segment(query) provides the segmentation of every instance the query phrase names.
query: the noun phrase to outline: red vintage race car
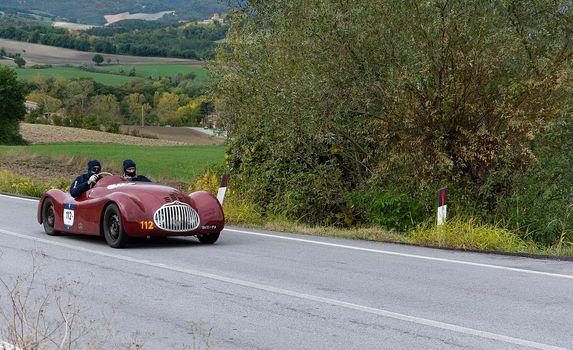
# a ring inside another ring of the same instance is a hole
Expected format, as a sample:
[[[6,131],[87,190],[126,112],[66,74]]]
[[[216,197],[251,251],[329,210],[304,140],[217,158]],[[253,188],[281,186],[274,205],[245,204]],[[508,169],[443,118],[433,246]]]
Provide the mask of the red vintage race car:
[[[206,191],[198,191],[186,195],[171,187],[147,182],[131,182],[119,176],[114,176],[108,173],[102,173],[104,177],[97,182],[95,186],[77,198],[73,198],[69,193],[56,189],[49,190],[43,194],[38,206],[38,222],[43,225],[45,232],[49,235],[67,233],[104,236],[110,247],[118,248],[126,246],[130,237],[196,236],[201,243],[210,244],[215,243],[224,227],[224,214],[219,200]]]

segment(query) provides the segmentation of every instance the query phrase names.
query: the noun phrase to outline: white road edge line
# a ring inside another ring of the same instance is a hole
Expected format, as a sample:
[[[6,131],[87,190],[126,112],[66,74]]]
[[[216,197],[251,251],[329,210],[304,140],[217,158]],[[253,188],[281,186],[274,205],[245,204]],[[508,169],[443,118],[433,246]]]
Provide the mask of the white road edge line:
[[[13,196],[8,195],[0,194],[0,197],[11,199],[22,200],[27,201],[38,202],[39,199],[34,199],[21,197]],[[1,342],[0,344],[1,346]]]
[[[375,249],[366,248],[346,245],[331,243],[298,238],[269,234],[233,229],[225,228],[224,231],[232,232],[251,235],[301,242],[319,245],[346,249],[362,251],[387,255],[404,257],[441,262],[464,265],[509,271],[539,275],[569,279],[573,280],[573,275],[568,275],[531,270],[495,265],[471,262],[459,260],[433,257],[411,254]]]
[[[225,228],[224,231],[246,234],[256,236],[267,237],[277,239],[287,240],[313,244],[339,248],[389,255],[412,258],[433,261],[471,266],[515,272],[546,276],[573,280],[573,275],[567,275],[540,271],[509,267],[505,266],[488,264],[471,262],[459,260],[433,257],[411,254],[375,249],[323,242],[306,239],[269,234],[254,232],[250,231]],[[0,194],[0,197],[37,202],[39,200],[4,195]]]
[[[143,265],[181,273],[197,277],[201,277],[218,281],[292,297],[345,308],[417,324],[482,338],[544,350],[568,350],[565,348],[526,340],[451,324],[389,311],[324,297],[317,296],[265,285],[253,282],[212,274],[176,266],[167,265],[162,263],[158,263],[147,260],[80,247],[68,244],[30,236],[0,229],[0,233],[32,241],[65,248]]]

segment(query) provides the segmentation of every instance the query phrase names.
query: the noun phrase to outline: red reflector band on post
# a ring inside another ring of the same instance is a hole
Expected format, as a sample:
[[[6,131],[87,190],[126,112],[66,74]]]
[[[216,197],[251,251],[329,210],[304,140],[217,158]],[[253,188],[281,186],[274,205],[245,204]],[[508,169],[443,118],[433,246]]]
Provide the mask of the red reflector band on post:
[[[221,181],[220,187],[227,187],[228,181],[228,174],[224,174]]]
[[[440,207],[446,205],[446,192],[447,192],[446,188],[443,188],[438,191],[438,199],[439,201],[438,206]]]
[[[447,216],[446,193],[447,192],[446,188],[442,188],[438,190],[438,203],[437,220],[437,224],[438,226],[442,225],[445,221]]]

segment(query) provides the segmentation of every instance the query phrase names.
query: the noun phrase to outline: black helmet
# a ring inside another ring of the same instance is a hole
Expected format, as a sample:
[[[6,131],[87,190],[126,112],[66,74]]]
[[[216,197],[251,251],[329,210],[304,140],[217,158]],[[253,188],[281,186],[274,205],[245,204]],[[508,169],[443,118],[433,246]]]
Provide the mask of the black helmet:
[[[101,165],[99,161],[97,160],[92,160],[88,161],[88,173],[98,174],[101,170]]]
[[[136,168],[136,163],[132,160],[127,159],[129,160],[123,160],[123,166],[124,174],[127,176],[131,177],[135,177],[136,175],[136,170],[134,169],[132,172],[128,172],[127,169],[131,168]]]

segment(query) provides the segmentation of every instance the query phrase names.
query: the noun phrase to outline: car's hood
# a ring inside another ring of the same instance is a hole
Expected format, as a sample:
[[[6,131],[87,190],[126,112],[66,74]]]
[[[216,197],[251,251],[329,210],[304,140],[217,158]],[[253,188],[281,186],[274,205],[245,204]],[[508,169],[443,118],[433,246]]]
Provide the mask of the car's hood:
[[[98,182],[93,191],[91,197],[116,196],[119,194],[124,194],[133,199],[143,204],[148,208],[153,207],[158,207],[164,204],[179,201],[184,203],[191,204],[190,198],[173,187],[147,182],[131,182],[127,181],[122,178],[114,176],[104,178]]]

